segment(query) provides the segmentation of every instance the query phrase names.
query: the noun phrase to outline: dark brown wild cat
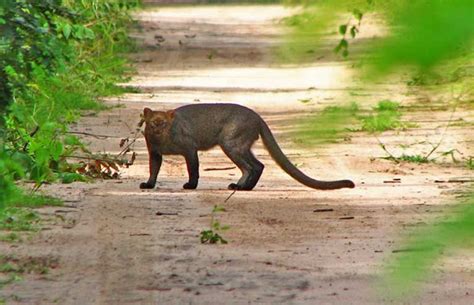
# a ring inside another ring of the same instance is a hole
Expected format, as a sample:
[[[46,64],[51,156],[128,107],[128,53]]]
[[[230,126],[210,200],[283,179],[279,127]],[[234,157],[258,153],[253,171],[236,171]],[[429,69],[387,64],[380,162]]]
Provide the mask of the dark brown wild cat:
[[[199,170],[198,150],[207,150],[217,145],[221,147],[224,152],[238,167],[242,172],[242,176],[237,183],[230,184],[227,188],[235,190],[252,190],[257,183],[264,169],[264,165],[258,161],[251,151],[251,146],[261,136],[264,144],[272,157],[283,170],[300,183],[315,189],[328,190],[354,187],[354,183],[349,180],[321,181],[310,178],[303,173],[290,162],[281,150],[267,125],[259,115],[252,110],[236,104],[198,104],[189,105],[165,112],[152,110],[148,108],[144,108],[145,137],[149,154],[149,164],[150,176],[147,182],[140,184],[140,188],[147,189],[154,188],[161,165],[163,155],[182,155],[185,159],[190,180],[182,186],[186,189],[194,189],[198,186]]]

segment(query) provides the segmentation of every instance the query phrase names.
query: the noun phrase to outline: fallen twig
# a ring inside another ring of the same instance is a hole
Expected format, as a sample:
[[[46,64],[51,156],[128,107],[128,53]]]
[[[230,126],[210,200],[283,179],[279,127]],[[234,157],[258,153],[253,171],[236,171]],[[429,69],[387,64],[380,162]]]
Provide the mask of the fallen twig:
[[[316,213],[321,212],[331,212],[335,210],[332,208],[319,208],[321,209],[316,209],[312,211]]]
[[[394,179],[392,180],[384,180],[383,183],[401,183],[401,179]]]
[[[236,192],[236,190],[235,190],[225,199],[224,203],[226,203]]]
[[[338,219],[343,220],[348,220],[356,218],[353,216],[343,216],[345,217],[341,217]]]
[[[234,169],[237,167],[233,166],[231,167],[215,168],[205,168],[204,171],[218,171],[229,170]]]
[[[167,216],[175,216],[179,214],[176,212],[161,212],[159,211],[155,213],[155,215],[160,216],[164,215]]]
[[[106,135],[96,134],[85,132],[69,131],[66,133],[71,134],[81,135],[90,136],[99,139],[116,138],[120,138],[117,136]]]

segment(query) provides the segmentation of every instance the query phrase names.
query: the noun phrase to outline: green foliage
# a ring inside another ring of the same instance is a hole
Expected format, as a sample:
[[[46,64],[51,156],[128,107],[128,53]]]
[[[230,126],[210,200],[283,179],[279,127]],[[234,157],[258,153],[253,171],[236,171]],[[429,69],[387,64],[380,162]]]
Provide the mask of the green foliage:
[[[129,71],[122,53],[133,47],[127,36],[127,26],[131,21],[128,11],[140,1],[113,0],[49,0],[43,1],[21,0],[6,0],[1,3],[0,10],[0,110],[1,115],[0,122],[0,210],[5,206],[27,200],[37,200],[32,196],[26,196],[14,185],[14,181],[22,178],[35,181],[37,188],[44,182],[60,180],[66,183],[86,180],[77,172],[79,165],[68,163],[68,157],[77,153],[90,154],[78,138],[68,133],[68,125],[77,120],[81,110],[91,109],[96,110],[104,108],[96,99],[100,96],[122,93],[123,89],[116,87],[115,83],[125,80],[123,75]]]
[[[455,0],[449,1],[437,0],[433,1],[424,0],[420,1],[388,1],[378,6],[384,9],[392,28],[392,34],[381,42],[377,47],[377,55],[379,59],[376,63],[377,72],[382,73],[404,65],[416,65],[422,70],[427,70],[438,64],[472,51],[474,39],[474,28],[472,24],[474,17],[471,0]]]
[[[69,56],[71,49],[63,40],[59,38],[55,22],[63,18],[68,18],[72,13],[60,5],[60,1],[51,0],[43,1],[30,1],[4,0],[0,9],[0,27],[2,34],[0,40],[0,85],[0,100],[10,102],[19,91],[27,90],[27,85],[33,65],[42,67],[47,70],[54,71],[64,65],[64,61]]]
[[[342,106],[329,106],[325,108],[320,112],[309,116],[301,121],[299,124],[296,136],[298,143],[311,145],[323,143],[329,143],[337,141],[346,131],[347,124],[356,123],[356,116],[359,111],[359,107],[356,103],[353,103]]]
[[[343,57],[347,57],[349,54],[349,48],[348,35],[352,39],[354,39],[360,31],[361,24],[364,14],[360,9],[356,8],[352,10],[352,16],[347,23],[339,25],[339,33],[342,37],[339,42],[339,43],[334,49],[334,53],[340,53]],[[372,4],[372,1],[366,1],[369,6]]]
[[[210,229],[201,231],[200,235],[200,239],[201,243],[206,243],[215,244],[220,242],[221,244],[225,244],[229,243],[218,233],[220,232],[228,230],[230,227],[226,225],[222,225],[219,221],[215,219],[215,214],[219,212],[223,212],[226,210],[221,206],[215,205],[212,211],[211,216],[210,225]]]
[[[39,229],[38,224],[40,218],[37,213],[29,209],[13,208],[11,207],[0,210],[0,230],[19,231],[35,231]]]
[[[11,195],[5,203],[6,208],[0,210],[0,230],[15,231],[37,231],[39,228],[39,223],[40,219],[38,214],[30,209],[47,205],[48,206],[60,206],[63,204],[61,200],[47,196],[35,194],[28,195],[23,193],[19,188],[13,197]]]
[[[31,194],[25,194],[23,193],[15,198],[15,199],[10,201],[10,206],[18,207],[35,208],[45,206],[63,206],[63,201],[57,198],[37,193]]]
[[[206,1],[201,3],[216,4],[262,4],[270,4],[279,3],[282,1],[278,0],[208,0]]]
[[[81,95],[74,90],[64,86],[64,82],[60,78],[47,76],[43,69],[36,67],[33,73],[32,81],[35,85],[32,89],[19,96],[9,108],[9,113],[6,117],[6,127],[8,131],[5,138],[7,144],[6,152],[12,160],[20,164],[25,173],[26,178],[34,181],[39,185],[46,181],[54,181],[65,171],[74,170],[73,166],[66,161],[66,157],[77,151],[88,152],[76,137],[67,134],[67,125],[75,121],[78,117],[78,110],[83,109],[97,108],[95,102],[90,98]]]
[[[456,163],[460,162],[455,158],[455,154],[460,152],[456,149],[450,149],[446,151],[442,152],[438,152],[438,150],[441,145],[443,141],[443,137],[439,142],[435,144],[425,141],[420,142],[409,145],[402,144],[398,145],[404,149],[417,144],[427,144],[431,145],[431,150],[427,153],[423,155],[418,154],[410,155],[403,153],[399,156],[396,156],[387,149],[386,145],[379,141],[380,147],[389,155],[383,159],[385,159],[393,161],[398,163],[401,162],[408,162],[420,164],[425,163],[436,162],[437,159],[441,157],[451,157],[452,163]],[[469,159],[466,163],[469,164]],[[436,153],[438,155],[433,155]]]
[[[21,192],[14,183],[15,178],[24,176],[24,172],[20,164],[14,161],[6,154],[5,149],[2,144],[0,147],[0,207],[0,211],[8,204],[13,200],[15,200],[20,196]]]
[[[466,163],[467,167],[471,170],[474,170],[474,157],[469,157],[469,158]]]
[[[365,12],[372,9],[374,1],[370,0],[363,1],[347,0],[327,0],[323,1],[315,0],[287,0],[286,3],[292,5],[303,5],[304,9],[300,13],[283,19],[283,23],[288,26],[292,30],[287,37],[286,43],[280,47],[277,53],[283,61],[302,61],[313,60],[323,55],[315,52],[316,49],[324,49],[320,46],[325,43],[325,39],[330,35],[338,33],[341,37],[336,45],[332,47],[333,51],[340,54],[344,57],[349,56],[349,47],[350,43],[358,34],[360,30]],[[344,18],[344,23],[339,21],[341,13],[345,13]]]
[[[385,280],[381,287],[385,294],[390,294],[390,297],[405,298],[416,291],[422,280],[427,278],[427,274],[431,270],[434,263],[447,253],[453,253],[452,251],[458,248],[468,248],[473,249],[474,246],[472,236],[472,232],[474,232],[474,192],[472,191],[466,195],[464,200],[455,207],[451,212],[441,220],[417,230],[409,236],[403,247],[403,251],[393,255],[392,259],[386,268]]]
[[[360,11],[361,20],[367,12],[374,10],[383,16],[388,26],[389,34],[372,42],[364,42],[365,52],[363,65],[365,69],[366,81],[372,81],[386,75],[391,72],[409,67],[414,73],[407,85],[437,85],[448,83],[453,92],[459,91],[469,96],[462,106],[468,108],[472,99],[472,67],[474,35],[472,0],[455,0],[451,1],[437,0],[401,1],[397,0],[379,1],[360,1],[356,0],[340,1],[331,0],[321,1],[314,0],[304,1],[294,0],[289,3],[303,4],[307,7],[300,15],[288,18],[284,21],[294,29],[282,50],[288,60],[314,59],[321,55],[308,51],[313,50],[315,45],[325,42],[327,28],[334,29],[328,34],[336,34],[343,37],[332,47],[344,56],[348,55],[349,45],[348,32],[351,38],[363,30],[364,24],[357,23],[354,34],[348,30],[355,24],[344,20],[355,9]],[[430,277],[428,271],[441,256],[468,245],[472,248],[474,225],[474,191],[470,192],[465,202],[460,205],[452,215],[430,226],[423,227],[409,237],[406,247],[393,255],[393,260],[385,272],[386,281],[382,288],[385,295],[406,298],[408,294],[416,292],[420,282]],[[398,125],[399,120],[398,109],[374,109],[375,114],[361,119],[369,132],[382,131]],[[397,158],[390,154],[383,143],[379,144],[395,161],[428,162],[437,158],[429,158],[440,146],[440,142],[432,147],[431,151],[424,156],[416,155],[403,155]],[[454,149],[440,155],[454,157]],[[468,167],[472,167],[472,157],[467,161]]]
[[[373,108],[373,113],[367,116],[363,116],[359,117],[362,124],[362,130],[367,131],[373,133],[377,132],[381,132],[407,126],[400,121],[401,115],[399,103],[386,100],[378,102],[377,106]]]
[[[359,108],[358,104],[354,102],[350,104],[339,106],[328,106],[318,113],[311,115],[299,122],[296,136],[297,142],[306,145],[311,145],[327,143],[333,143],[345,137],[348,131],[366,131],[371,133],[375,133],[412,126],[413,125],[401,122],[401,112],[399,103],[387,100],[383,100],[378,102],[369,114],[363,114],[363,110]],[[359,125],[361,127],[353,127]]]
[[[211,244],[219,243],[226,244],[228,243],[223,237],[214,231],[216,230],[211,229],[209,230],[204,230],[199,234],[201,234],[200,239],[201,243],[205,243],[209,242]],[[218,225],[219,225],[218,221],[217,224]]]
[[[425,156],[419,155],[407,155],[403,154],[399,157],[395,157],[397,158],[391,156],[386,159],[388,159],[392,160],[397,161],[397,162],[402,161],[420,164],[423,163],[427,163],[431,161]]]
[[[22,240],[21,236],[14,232],[10,232],[10,233],[3,235],[0,236],[0,241],[8,242],[13,243],[17,242],[21,242]]]
[[[341,37],[338,43],[334,47],[334,51],[341,54],[345,57],[349,54],[349,42],[356,37],[359,31],[363,31],[363,19],[367,12],[376,11],[384,17],[390,27],[390,35],[379,39],[374,43],[365,43],[366,51],[371,54],[372,61],[367,75],[373,77],[381,76],[385,73],[408,65],[417,67],[419,71],[425,73],[440,64],[472,53],[474,40],[474,28],[472,24],[474,13],[471,0],[455,0],[451,1],[437,0],[404,1],[393,0],[385,1],[369,0],[365,1],[353,0],[327,0],[323,1],[313,0],[288,0],[289,4],[304,4],[304,10],[297,15],[284,19],[284,23],[292,28],[286,44],[282,48],[280,53],[285,54],[284,59],[292,61],[297,60],[316,58],[320,54],[307,53],[323,42],[328,33],[328,28],[333,29],[332,33],[338,33]]]

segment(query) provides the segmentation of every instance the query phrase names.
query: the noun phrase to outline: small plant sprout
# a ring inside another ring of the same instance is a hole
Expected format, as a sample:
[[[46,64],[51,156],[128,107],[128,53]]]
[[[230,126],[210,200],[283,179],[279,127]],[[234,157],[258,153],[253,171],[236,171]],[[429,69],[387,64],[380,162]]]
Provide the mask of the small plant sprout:
[[[361,129],[370,133],[378,133],[390,130],[409,127],[409,124],[401,122],[401,116],[400,107],[399,103],[387,100],[383,100],[378,102],[377,106],[373,108],[372,114],[364,116],[360,116],[359,119],[362,125]]]
[[[216,213],[225,211],[224,207],[217,205],[215,205],[211,213],[210,228],[206,230],[201,231],[200,235],[200,239],[201,243],[206,243],[215,244],[220,242],[221,244],[225,244],[229,243],[218,233],[227,230],[230,228],[228,225],[222,225],[216,218],[215,220]]]
[[[472,170],[474,170],[474,157],[469,157],[469,159],[467,161],[467,167]]]
[[[377,135],[376,138],[379,143],[379,146],[389,155],[383,159],[391,160],[397,163],[402,161],[406,162],[419,163],[417,164],[434,162],[441,157],[451,157],[452,163],[459,163],[455,156],[456,153],[462,155],[460,151],[454,148],[440,153],[439,149],[441,145],[445,139],[448,128],[452,126],[453,116],[457,107],[454,107],[449,120],[438,142],[436,143],[432,143],[427,140],[410,144],[404,144],[398,145],[402,148],[405,149],[418,144],[428,144],[432,146],[429,152],[425,154],[417,154],[409,155],[404,153],[400,156],[396,156],[389,151],[385,144],[381,142]],[[385,112],[388,109],[398,109],[398,104],[394,104],[390,102],[383,104],[380,102],[377,110],[384,109]],[[469,168],[469,160],[467,164]],[[399,117],[398,113],[395,115]]]

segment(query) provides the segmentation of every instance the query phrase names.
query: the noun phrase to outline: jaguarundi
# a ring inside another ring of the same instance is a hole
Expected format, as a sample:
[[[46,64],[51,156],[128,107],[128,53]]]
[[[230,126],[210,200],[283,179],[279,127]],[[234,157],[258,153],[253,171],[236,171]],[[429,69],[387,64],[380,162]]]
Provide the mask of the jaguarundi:
[[[265,166],[251,153],[251,147],[260,135],[271,156],[282,169],[297,181],[311,188],[322,190],[328,190],[355,187],[354,183],[349,180],[325,181],[316,180],[307,176],[292,164],[280,149],[268,126],[257,113],[246,107],[234,104],[196,104],[183,106],[173,110],[165,111],[154,111],[145,107],[142,123],[145,122],[145,129],[144,133],[149,155],[149,167],[150,175],[148,181],[140,184],[140,189],[149,189],[154,188],[161,165],[163,155],[181,155],[185,158],[189,177],[189,181],[183,185],[183,189],[194,189],[198,186],[199,174],[198,150],[207,150],[218,145],[242,172],[242,176],[237,183],[230,184],[228,188],[232,190],[252,190],[257,183]]]

